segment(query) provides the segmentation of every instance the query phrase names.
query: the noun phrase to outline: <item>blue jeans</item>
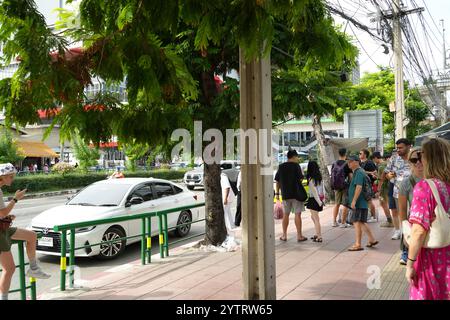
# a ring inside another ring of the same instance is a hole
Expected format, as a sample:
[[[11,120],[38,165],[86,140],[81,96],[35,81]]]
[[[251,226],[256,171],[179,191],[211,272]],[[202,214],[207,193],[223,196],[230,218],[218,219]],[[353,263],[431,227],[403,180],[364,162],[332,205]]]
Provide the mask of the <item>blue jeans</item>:
[[[402,260],[407,261],[408,255],[408,249],[405,247],[402,251],[401,258]]]

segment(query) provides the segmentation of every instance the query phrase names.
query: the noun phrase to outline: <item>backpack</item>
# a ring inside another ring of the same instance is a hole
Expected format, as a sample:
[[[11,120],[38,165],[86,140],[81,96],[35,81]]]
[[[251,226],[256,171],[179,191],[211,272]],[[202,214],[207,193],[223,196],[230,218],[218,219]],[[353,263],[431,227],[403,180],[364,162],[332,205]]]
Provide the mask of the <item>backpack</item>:
[[[374,190],[373,192],[372,182],[370,178],[365,172],[363,169],[358,169],[361,170],[363,172],[364,176],[364,182],[362,188],[362,192],[361,192],[363,196],[366,201],[369,201],[375,197]]]
[[[344,190],[346,186],[346,178],[344,169],[346,164],[345,162],[340,166],[336,163],[332,166],[331,175],[331,188],[334,190]]]

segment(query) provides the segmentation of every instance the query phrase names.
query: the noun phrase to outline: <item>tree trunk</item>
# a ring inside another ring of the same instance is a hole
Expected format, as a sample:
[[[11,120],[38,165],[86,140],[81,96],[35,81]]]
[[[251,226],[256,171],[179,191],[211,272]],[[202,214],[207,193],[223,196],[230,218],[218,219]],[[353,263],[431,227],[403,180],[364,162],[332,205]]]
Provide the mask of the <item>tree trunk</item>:
[[[324,188],[327,195],[327,199],[334,199],[334,193],[331,188],[331,184],[330,175],[327,166],[328,160],[328,156],[326,152],[326,141],[323,131],[319,115],[314,115],[313,120],[313,125],[312,123],[314,133],[316,137],[318,143],[319,153],[318,151],[319,161],[319,165],[320,169],[323,179]]]
[[[222,192],[220,182],[221,169],[219,164],[213,164],[209,165],[205,163],[204,166],[204,175],[205,197],[205,223],[206,233],[205,238],[202,242],[202,244],[216,246],[222,244],[228,234],[225,226],[223,205],[222,198]]]

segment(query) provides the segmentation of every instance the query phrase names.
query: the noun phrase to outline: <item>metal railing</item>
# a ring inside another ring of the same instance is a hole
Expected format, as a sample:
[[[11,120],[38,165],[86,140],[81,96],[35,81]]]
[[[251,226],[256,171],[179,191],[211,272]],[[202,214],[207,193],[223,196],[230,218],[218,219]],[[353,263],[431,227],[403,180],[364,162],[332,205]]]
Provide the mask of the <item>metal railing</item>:
[[[10,289],[9,293],[21,292],[20,293],[21,300],[26,300],[27,289],[30,289],[31,300],[36,300],[36,278],[30,278],[30,285],[27,286],[26,281],[25,266],[29,265],[29,263],[25,263],[24,244],[24,240],[13,240],[12,243],[18,245],[18,252],[19,264],[15,266],[19,269],[19,288],[11,290]],[[3,271],[1,268],[0,272]]]
[[[166,210],[145,213],[133,215],[123,216],[105,219],[101,219],[62,225],[57,225],[53,227],[53,231],[61,233],[60,277],[60,291],[66,291],[67,263],[67,255],[69,250],[69,287],[74,288],[74,282],[75,251],[86,248],[90,248],[96,246],[100,246],[104,244],[116,243],[124,240],[141,237],[141,262],[143,266],[147,263],[151,263],[152,247],[151,240],[152,236],[151,223],[151,218],[158,218],[158,228],[160,257],[163,258],[169,255],[168,232],[181,226],[204,221],[205,219],[196,220],[188,223],[178,224],[176,227],[168,228],[167,215],[171,213],[180,212],[199,207],[203,207],[206,203],[202,202],[197,204],[188,206],[184,206]],[[75,247],[75,229],[122,222],[141,219],[141,233],[137,235],[119,238],[108,241],[103,241],[99,243],[86,245],[79,247]],[[199,236],[203,234],[198,234],[194,236],[181,239],[181,242]],[[67,241],[68,235],[69,231],[69,242]],[[175,240],[172,244],[179,242]],[[69,243],[69,248],[66,247]]]

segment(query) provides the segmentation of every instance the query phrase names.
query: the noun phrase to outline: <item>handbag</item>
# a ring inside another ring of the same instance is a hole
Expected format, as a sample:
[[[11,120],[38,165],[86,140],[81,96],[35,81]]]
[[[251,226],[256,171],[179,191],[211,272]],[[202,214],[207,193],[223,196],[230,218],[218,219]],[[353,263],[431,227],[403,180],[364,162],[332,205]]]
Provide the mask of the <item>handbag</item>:
[[[434,213],[436,217],[434,221],[431,224],[430,229],[424,242],[422,247],[427,248],[433,249],[442,248],[446,247],[450,245],[450,218],[448,212],[446,212],[441,202],[440,197],[435,184],[432,180],[426,178],[426,181],[429,185],[432,191],[434,197],[437,203]],[[404,237],[406,243],[410,246],[411,236],[411,225],[407,219],[402,222],[402,230]]]
[[[283,218],[284,214],[283,206],[282,205],[280,201],[276,201],[275,205],[274,203],[273,215],[274,219],[279,220]]]
[[[9,229],[12,223],[12,220],[10,216],[6,216],[6,217],[0,219],[0,231],[5,231]]]

